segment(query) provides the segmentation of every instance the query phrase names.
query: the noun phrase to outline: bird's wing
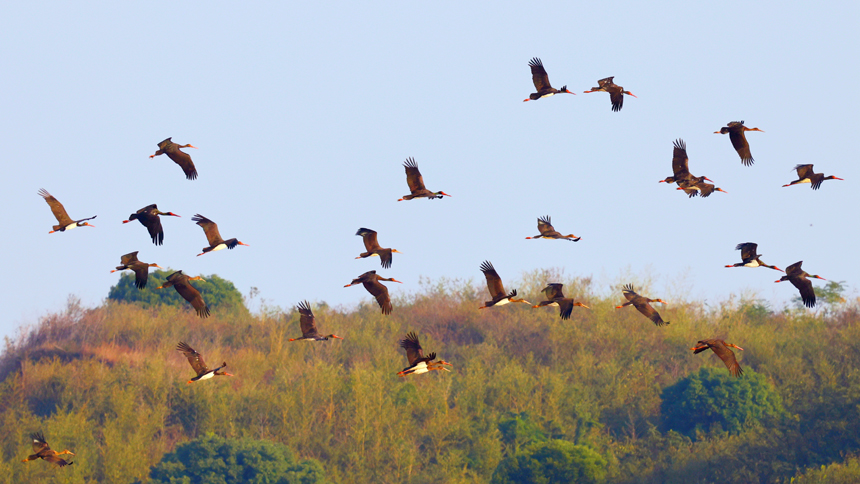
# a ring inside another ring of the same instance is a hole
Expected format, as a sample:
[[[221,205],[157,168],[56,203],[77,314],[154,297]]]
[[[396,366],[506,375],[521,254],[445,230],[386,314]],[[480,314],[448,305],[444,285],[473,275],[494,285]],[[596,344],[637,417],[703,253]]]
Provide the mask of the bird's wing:
[[[61,228],[74,222],[68,215],[63,205],[54,197],[43,188],[39,190],[38,194],[43,197],[50,207]]]
[[[551,221],[550,215],[544,217],[538,218],[538,228],[542,236],[553,235],[558,233],[554,228],[550,221]]]
[[[750,148],[742,128],[731,129],[729,133],[731,142],[735,150],[736,150],[745,166],[749,166],[753,164],[754,160],[751,154]]]
[[[146,285],[148,280],[149,266],[148,264],[137,261],[131,264],[130,269],[134,271],[135,275],[135,286],[139,289],[143,289]]]
[[[383,249],[376,252],[379,254],[381,266],[386,269],[391,267],[392,262],[393,258],[392,253],[392,249]]]
[[[210,370],[205,363],[201,354],[196,351],[185,342],[179,342],[176,349],[184,354],[190,364],[198,376],[208,372]]]
[[[195,166],[189,154],[179,150],[178,145],[174,145],[166,151],[166,153],[170,159],[180,166],[185,174],[188,180],[193,180],[197,178],[198,174]]]
[[[221,236],[216,223],[205,217],[199,214],[195,214],[192,218],[192,220],[202,227],[206,236],[210,246],[214,246],[224,242]]]
[[[315,318],[308,302],[306,301],[302,301],[296,306],[300,314],[300,325],[303,337],[308,338],[315,337],[319,335],[315,322]]]
[[[534,84],[537,91],[538,92],[551,87],[548,77],[548,75],[544,68],[540,59],[538,58],[533,58],[529,63],[531,70]]]
[[[563,289],[563,284],[559,283],[549,283],[545,289],[541,292],[544,292],[546,296],[547,300],[552,300],[560,298],[564,298]]]
[[[612,76],[599,80],[598,81],[598,85],[600,88],[604,88],[608,85],[610,85],[614,84],[613,82],[614,76]]]
[[[423,351],[418,338],[414,332],[407,333],[406,339],[400,341],[400,346],[405,349],[408,361],[412,366],[424,358]]]
[[[787,267],[785,273],[789,277],[801,275],[803,271],[801,267],[803,261],[799,261]]]
[[[676,179],[690,176],[688,165],[688,157],[686,151],[686,143],[681,139],[677,139],[674,143],[672,163],[673,172]]]
[[[134,251],[134,252],[126,254],[122,256],[121,257],[121,264],[124,265],[128,266],[134,262],[138,261],[137,255],[139,251]]]
[[[742,260],[745,262],[752,259],[756,258],[758,256],[757,251],[757,243],[741,243],[736,246],[736,250],[741,250],[742,254]]]
[[[614,89],[610,91],[609,90],[612,107],[612,111],[616,112],[621,110],[623,106],[624,95],[620,87],[616,90]]]
[[[357,232],[356,235],[362,236],[365,247],[368,252],[372,252],[376,249],[380,249],[381,247],[378,242],[377,237],[377,233],[376,231],[364,228],[360,228]]]
[[[560,316],[562,320],[566,320],[570,318],[574,305],[574,300],[571,298],[561,298],[557,300],[560,310]]]
[[[157,245],[163,245],[164,234],[160,218],[161,217],[155,216],[148,218],[149,223],[144,223],[153,242]]]
[[[743,372],[739,364],[733,351],[726,346],[722,341],[717,342],[712,342],[709,346],[713,351],[725,364],[729,370],[733,377],[739,377]]]
[[[50,450],[50,448],[45,440],[44,436],[40,431],[35,433],[31,434],[32,442],[32,448],[34,453],[37,454],[44,450]]]
[[[650,319],[655,325],[660,326],[666,324],[662,319],[658,312],[643,298],[640,297],[639,299],[632,301],[637,310],[644,315]]]
[[[813,169],[813,164],[797,164],[794,168],[797,172],[799,179],[803,179],[811,177],[814,174]]]
[[[71,463],[62,458],[57,456],[58,455],[45,455],[47,456],[43,456],[43,459],[60,467],[62,467],[70,464]]]
[[[387,287],[374,278],[373,280],[364,281],[363,284],[366,290],[375,297],[384,314],[390,314],[392,310],[392,306],[390,300]]]
[[[426,189],[423,181],[423,177],[418,169],[417,164],[411,156],[404,163],[404,165],[407,177],[407,183],[411,192],[414,193]]]
[[[635,292],[632,284],[628,284],[623,287],[622,291],[624,296],[625,296],[628,301],[632,301],[636,298],[640,296]]]
[[[489,261],[484,261],[480,267],[485,276],[490,294],[494,298],[506,296],[502,281],[493,266]]]
[[[811,308],[815,306],[816,302],[816,298],[812,282],[806,277],[793,277],[788,280],[799,290],[801,298],[805,306]]]
[[[814,190],[818,190],[825,178],[823,173],[811,173],[809,177],[811,182],[811,188]]]
[[[209,316],[210,312],[200,292],[195,288],[187,280],[180,282],[174,282],[174,286],[178,293],[195,308],[198,315],[203,318]]]

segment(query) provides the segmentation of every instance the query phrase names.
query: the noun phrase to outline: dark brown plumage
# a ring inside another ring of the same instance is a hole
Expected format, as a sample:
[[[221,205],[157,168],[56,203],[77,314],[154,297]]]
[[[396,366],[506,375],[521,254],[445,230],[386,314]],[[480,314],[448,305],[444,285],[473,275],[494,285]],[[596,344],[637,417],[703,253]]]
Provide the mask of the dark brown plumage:
[[[742,375],[743,371],[737,361],[734,352],[727,347],[732,347],[743,351],[743,348],[733,344],[727,343],[723,340],[719,339],[698,340],[697,346],[689,349],[694,351],[695,355],[710,348],[724,362],[732,376],[737,377]]]
[[[535,57],[529,63],[532,74],[533,82],[537,92],[529,95],[529,98],[525,99],[524,102],[532,100],[536,100],[545,97],[551,96],[558,93],[564,93],[575,94],[568,90],[565,84],[561,89],[556,89],[551,86],[548,77],[548,75],[540,59]]]
[[[206,380],[216,376],[235,376],[222,370],[228,365],[224,361],[221,366],[210,370],[205,363],[201,354],[184,342],[180,341],[176,349],[181,352],[185,356],[197,375],[188,381],[189,384],[197,381]]]
[[[162,269],[161,267],[154,263],[145,263],[138,260],[137,255],[139,251],[135,251],[121,256],[121,265],[116,267],[116,269],[111,271],[111,273],[118,271],[127,269],[132,270],[135,274],[135,286],[139,289],[143,289],[146,285],[148,278],[148,271],[149,267],[155,267]]]
[[[124,220],[123,224],[128,223],[134,220],[138,220],[142,225],[146,227],[151,237],[152,241],[155,245],[163,245],[164,234],[159,215],[181,217],[171,212],[160,212],[155,204],[151,204],[130,215],[128,220]]]
[[[629,91],[624,91],[622,86],[619,86],[613,83],[614,76],[613,76],[598,80],[598,87],[594,87],[588,91],[584,91],[584,93],[601,92],[606,92],[610,94],[610,99],[612,106],[612,111],[616,112],[621,110],[623,106],[624,95],[630,95],[634,97],[637,97]]]
[[[209,219],[199,214],[195,214],[191,219],[203,228],[206,238],[210,245],[202,249],[203,252],[196,255],[199,256],[211,252],[221,250],[225,248],[232,250],[238,245],[249,246],[248,244],[242,242],[235,238],[232,238],[225,241],[220,235],[217,224]]]
[[[679,190],[683,189],[687,195],[691,198],[699,195],[703,190],[707,192],[707,197],[714,190],[712,185],[707,187],[705,181],[713,181],[705,176],[695,176],[690,173],[689,168],[689,160],[687,155],[685,142],[681,139],[676,139],[673,145],[673,154],[672,163],[673,175],[658,182],[663,183],[678,183]]]
[[[745,166],[751,166],[754,162],[750,149],[749,144],[745,136],[745,131],[755,131],[764,132],[758,128],[748,128],[743,125],[744,121],[734,121],[729,123],[718,131],[713,134],[729,134],[732,145],[737,152]]]
[[[564,239],[575,242],[579,241],[581,238],[572,234],[564,235],[555,230],[551,223],[551,217],[548,215],[544,217],[539,217],[537,223],[540,234],[532,237],[526,237],[526,239],[536,239],[540,238],[559,239]]]
[[[386,281],[402,283],[393,278],[383,278],[377,275],[375,270],[364,273],[343,287],[349,287],[361,283],[370,294],[374,296],[382,311],[382,313],[387,315],[391,313],[392,307],[387,287],[380,283],[380,281]]]
[[[379,256],[382,268],[390,268],[392,263],[392,253],[402,253],[397,250],[389,248],[382,248],[379,244],[377,238],[377,232],[366,228],[359,228],[355,235],[362,237],[366,250],[366,252],[361,253],[356,259],[374,256]]]
[[[68,465],[72,465],[74,462],[67,461],[59,457],[59,455],[68,454],[74,456],[76,454],[66,449],[60,452],[52,450],[46,441],[44,435],[40,432],[31,434],[33,454],[22,460],[22,462],[26,462],[38,459],[42,459],[46,461],[61,467]]]
[[[532,307],[537,308],[547,306],[558,306],[561,319],[566,320],[570,318],[574,306],[578,306],[590,309],[588,306],[580,302],[575,302],[573,298],[566,298],[563,293],[563,284],[559,283],[551,283],[541,291],[546,295],[547,300],[543,301]]]
[[[829,176],[825,177],[822,173],[813,173],[813,164],[798,164],[792,169],[797,171],[798,179],[782,186],[785,187],[797,184],[810,183],[813,190],[818,190],[820,187],[822,182],[826,180],[842,180],[844,179],[834,176]]]
[[[298,304],[296,308],[300,315],[300,326],[302,333],[302,337],[300,338],[289,339],[290,342],[295,341],[325,341],[331,338],[344,339],[339,336],[332,334],[325,336],[320,335],[315,323],[315,318],[308,301],[303,301]]]
[[[489,261],[483,261],[480,268],[486,278],[488,289],[492,299],[484,303],[479,309],[491,307],[498,305],[499,306],[514,302],[530,304],[527,300],[516,298],[517,292],[516,288],[508,294],[505,290],[502,281],[493,266]]]
[[[400,341],[401,348],[405,349],[409,366],[405,367],[402,371],[398,372],[398,376],[405,376],[411,374],[422,374],[431,371],[440,371],[438,370],[451,371],[444,367],[445,365],[454,366],[444,360],[434,361],[436,357],[436,353],[430,353],[425,357],[417,335],[413,331],[406,335],[406,339]]]
[[[616,307],[618,309],[632,304],[637,310],[651,320],[655,325],[660,326],[670,324],[668,320],[664,322],[659,314],[649,303],[654,302],[667,303],[661,299],[649,299],[637,294],[634,289],[631,283],[624,286],[623,291],[622,291],[628,302]]]
[[[58,225],[54,225],[49,233],[62,232],[81,226],[87,226],[94,227],[85,220],[91,220],[97,217],[95,216],[78,220],[72,220],[68,215],[63,205],[54,197],[43,188],[39,190],[38,194],[43,197],[51,209],[53,214],[58,221]]]
[[[800,261],[787,267],[785,271],[786,274],[776,281],[777,283],[788,280],[799,290],[801,298],[805,306],[811,308],[815,306],[816,302],[816,298],[812,282],[807,278],[814,278],[827,280],[817,275],[810,275],[801,269],[802,261]]]
[[[158,144],[159,150],[149,157],[152,158],[163,154],[167,154],[169,158],[182,168],[188,180],[193,180],[197,178],[198,174],[195,166],[190,156],[186,153],[181,151],[180,148],[197,148],[189,144],[183,145],[179,145],[172,142],[172,138],[167,138]]]
[[[407,183],[411,193],[402,197],[397,201],[410,200],[414,198],[426,197],[429,199],[442,198],[450,195],[442,191],[436,192],[431,191],[426,188],[423,181],[423,177],[420,172],[414,159],[411,157],[406,159],[403,165],[405,169],[407,177]]]
[[[175,272],[167,277],[167,279],[162,286],[157,287],[156,290],[173,286],[178,293],[188,302],[193,306],[199,317],[204,318],[210,316],[210,311],[201,294],[191,285],[190,281],[197,280],[203,280],[202,276],[189,277],[180,271]]]
[[[739,244],[736,246],[735,250],[741,250],[742,262],[724,266],[727,267],[749,267],[753,268],[758,267],[765,267],[780,271],[782,270],[775,266],[771,266],[764,263],[760,260],[761,255],[756,253],[757,251],[757,244],[755,243],[748,242]]]

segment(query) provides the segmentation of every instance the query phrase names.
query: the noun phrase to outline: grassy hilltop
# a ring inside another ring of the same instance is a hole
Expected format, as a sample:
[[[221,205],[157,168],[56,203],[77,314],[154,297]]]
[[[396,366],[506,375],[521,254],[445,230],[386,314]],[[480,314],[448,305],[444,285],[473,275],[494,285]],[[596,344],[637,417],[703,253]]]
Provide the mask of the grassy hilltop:
[[[524,304],[477,310],[487,296],[485,287],[457,282],[426,284],[420,292],[394,299],[394,313],[384,317],[372,299],[354,310],[338,311],[310,298],[322,334],[336,333],[346,339],[315,343],[288,343],[288,338],[300,336],[297,312],[266,307],[258,314],[224,304],[203,320],[185,306],[128,304],[110,300],[96,308],[82,308],[72,300],[65,311],[45,317],[15,341],[8,340],[0,361],[0,421],[7,436],[0,443],[0,483],[38,482],[117,483],[148,482],[151,469],[182,443],[207,436],[268,441],[285,445],[301,460],[320,463],[328,483],[457,483],[516,482],[515,471],[539,481],[541,472],[565,475],[560,455],[579,473],[579,482],[642,483],[859,482],[860,464],[852,456],[860,450],[860,303],[823,297],[816,312],[796,308],[772,309],[755,300],[732,300],[710,307],[695,301],[671,301],[669,306],[654,305],[671,324],[658,328],[631,307],[615,310],[624,300],[619,290],[602,297],[588,279],[561,280],[543,271],[507,284],[536,305],[545,282],[565,282],[565,293],[592,308],[575,308],[570,321],[560,321],[557,308],[534,309]],[[407,363],[396,342],[415,330],[425,350],[453,363],[452,373],[434,373],[405,379],[395,376]],[[700,339],[719,337],[745,348],[736,353],[746,374],[734,380],[712,351],[694,356],[689,349]],[[60,469],[43,461],[20,463],[30,452],[28,434],[42,429],[54,449],[73,449],[75,465]],[[193,370],[175,347],[183,340],[202,353],[210,367],[226,360],[233,376],[188,385]],[[636,291],[655,298],[646,285]]]

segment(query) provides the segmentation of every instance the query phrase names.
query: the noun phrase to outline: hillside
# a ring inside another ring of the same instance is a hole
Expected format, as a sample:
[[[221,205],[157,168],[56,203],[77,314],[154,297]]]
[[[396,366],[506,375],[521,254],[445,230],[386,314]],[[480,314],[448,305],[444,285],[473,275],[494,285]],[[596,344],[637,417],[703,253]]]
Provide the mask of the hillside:
[[[505,458],[529,453],[536,442],[565,441],[594,451],[605,463],[604,483],[785,482],[813,467],[810,476],[794,482],[817,482],[826,464],[850,476],[860,474],[856,461],[844,458],[860,451],[860,328],[858,301],[835,302],[816,312],[797,309],[773,310],[754,300],[734,300],[708,305],[691,300],[655,306],[671,325],[658,328],[632,308],[614,309],[624,301],[620,291],[603,298],[587,279],[564,281],[566,294],[588,304],[592,309],[575,308],[570,321],[560,321],[557,308],[533,309],[525,303],[478,310],[487,297],[485,288],[444,281],[426,285],[419,293],[394,301],[394,313],[386,318],[370,300],[355,310],[340,311],[311,300],[320,330],[346,339],[314,343],[291,343],[286,340],[300,336],[297,312],[270,308],[251,316],[244,308],[214,312],[204,321],[183,307],[159,306],[148,308],[110,301],[95,308],[81,308],[72,300],[66,311],[43,318],[17,341],[8,341],[0,362],[0,418],[8,436],[1,441],[0,484],[55,478],[55,482],[146,483],[151,468],[179,444],[203,436],[265,440],[284,444],[302,459],[319,460],[330,483],[467,483],[505,482],[493,473]],[[680,413],[690,402],[666,399],[681,382],[709,381],[697,396],[724,389],[722,408],[738,407],[745,416],[729,425],[704,414],[689,429],[673,428],[668,415]],[[417,332],[425,349],[454,364],[451,373],[436,372],[406,379],[395,376],[407,363],[396,343],[409,331]],[[746,374],[735,382],[712,351],[694,356],[689,349],[698,339],[721,337],[745,348],[735,352]],[[41,429],[55,448],[75,450],[74,466],[59,469],[44,462],[19,462],[30,453],[28,434]],[[187,341],[213,365],[226,360],[231,376],[187,385],[194,373],[175,345]],[[548,274],[536,272],[513,286],[536,305]],[[771,402],[770,411],[755,413],[761,401]],[[742,408],[743,391],[755,393]]]

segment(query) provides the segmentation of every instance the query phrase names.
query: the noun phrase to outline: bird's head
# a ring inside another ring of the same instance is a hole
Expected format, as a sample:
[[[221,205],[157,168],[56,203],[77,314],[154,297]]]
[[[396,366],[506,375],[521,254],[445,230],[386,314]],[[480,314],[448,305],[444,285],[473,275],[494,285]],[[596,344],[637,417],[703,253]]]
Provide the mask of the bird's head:
[[[402,254],[402,252],[401,252],[396,249],[392,249],[392,253],[397,253]]]
[[[381,280],[387,280],[385,281],[400,283],[402,284],[404,282],[394,279],[395,278],[391,278],[387,279],[383,279]]]
[[[196,147],[191,145],[191,144],[188,144],[184,145],[180,145],[179,148],[190,148],[199,149]]]
[[[75,453],[67,449],[64,449],[63,451],[56,453],[59,455],[66,454],[74,456],[76,455]]]
[[[658,298],[659,299],[651,300],[650,302],[666,304],[668,304],[667,302],[663,300]]]
[[[754,131],[765,132],[756,127],[757,128],[750,128],[744,129],[747,131]]]
[[[345,338],[343,338],[334,334],[329,334],[331,335],[327,335],[326,338],[343,339]]]
[[[160,213],[160,215],[168,216],[181,217],[180,215],[170,212],[166,212],[168,213]]]
[[[728,127],[724,127],[719,130],[720,131],[715,131],[714,134],[726,134],[730,132],[729,128]]]
[[[249,244],[244,243],[240,241],[238,241],[236,242],[240,245],[247,246],[249,246]]]
[[[95,226],[87,222],[82,222],[77,224],[79,226],[84,226],[93,227]]]
[[[807,277],[814,278],[822,280],[827,280],[825,279],[824,278],[817,275],[811,275]]]
[[[189,277],[188,279],[189,281],[198,280],[204,280],[204,278],[203,277],[198,275],[199,276]]]
[[[726,343],[727,348],[728,347],[732,347],[737,349],[743,351],[744,349],[734,344],[730,343]]]
[[[567,89],[567,85],[563,86],[562,87],[559,91],[559,92],[564,93],[574,94],[574,95],[576,94]]]
[[[442,196],[450,196],[448,197],[452,196],[442,191],[438,191],[440,192],[435,192],[436,195],[440,197],[438,198],[442,198]]]
[[[719,191],[725,193],[729,193],[724,190],[718,187],[715,187],[715,191]]]
[[[574,302],[573,306],[585,307],[583,308],[591,309],[590,307],[580,302]]]
[[[659,181],[658,183],[668,183],[670,184],[675,182],[675,178],[673,176],[669,176],[664,179]]]
[[[639,98],[631,92],[629,91],[623,91],[623,94],[626,94],[632,96],[636,98]]]
[[[156,267],[160,269],[164,269],[162,267],[155,263],[151,263],[147,265],[150,267]]]

